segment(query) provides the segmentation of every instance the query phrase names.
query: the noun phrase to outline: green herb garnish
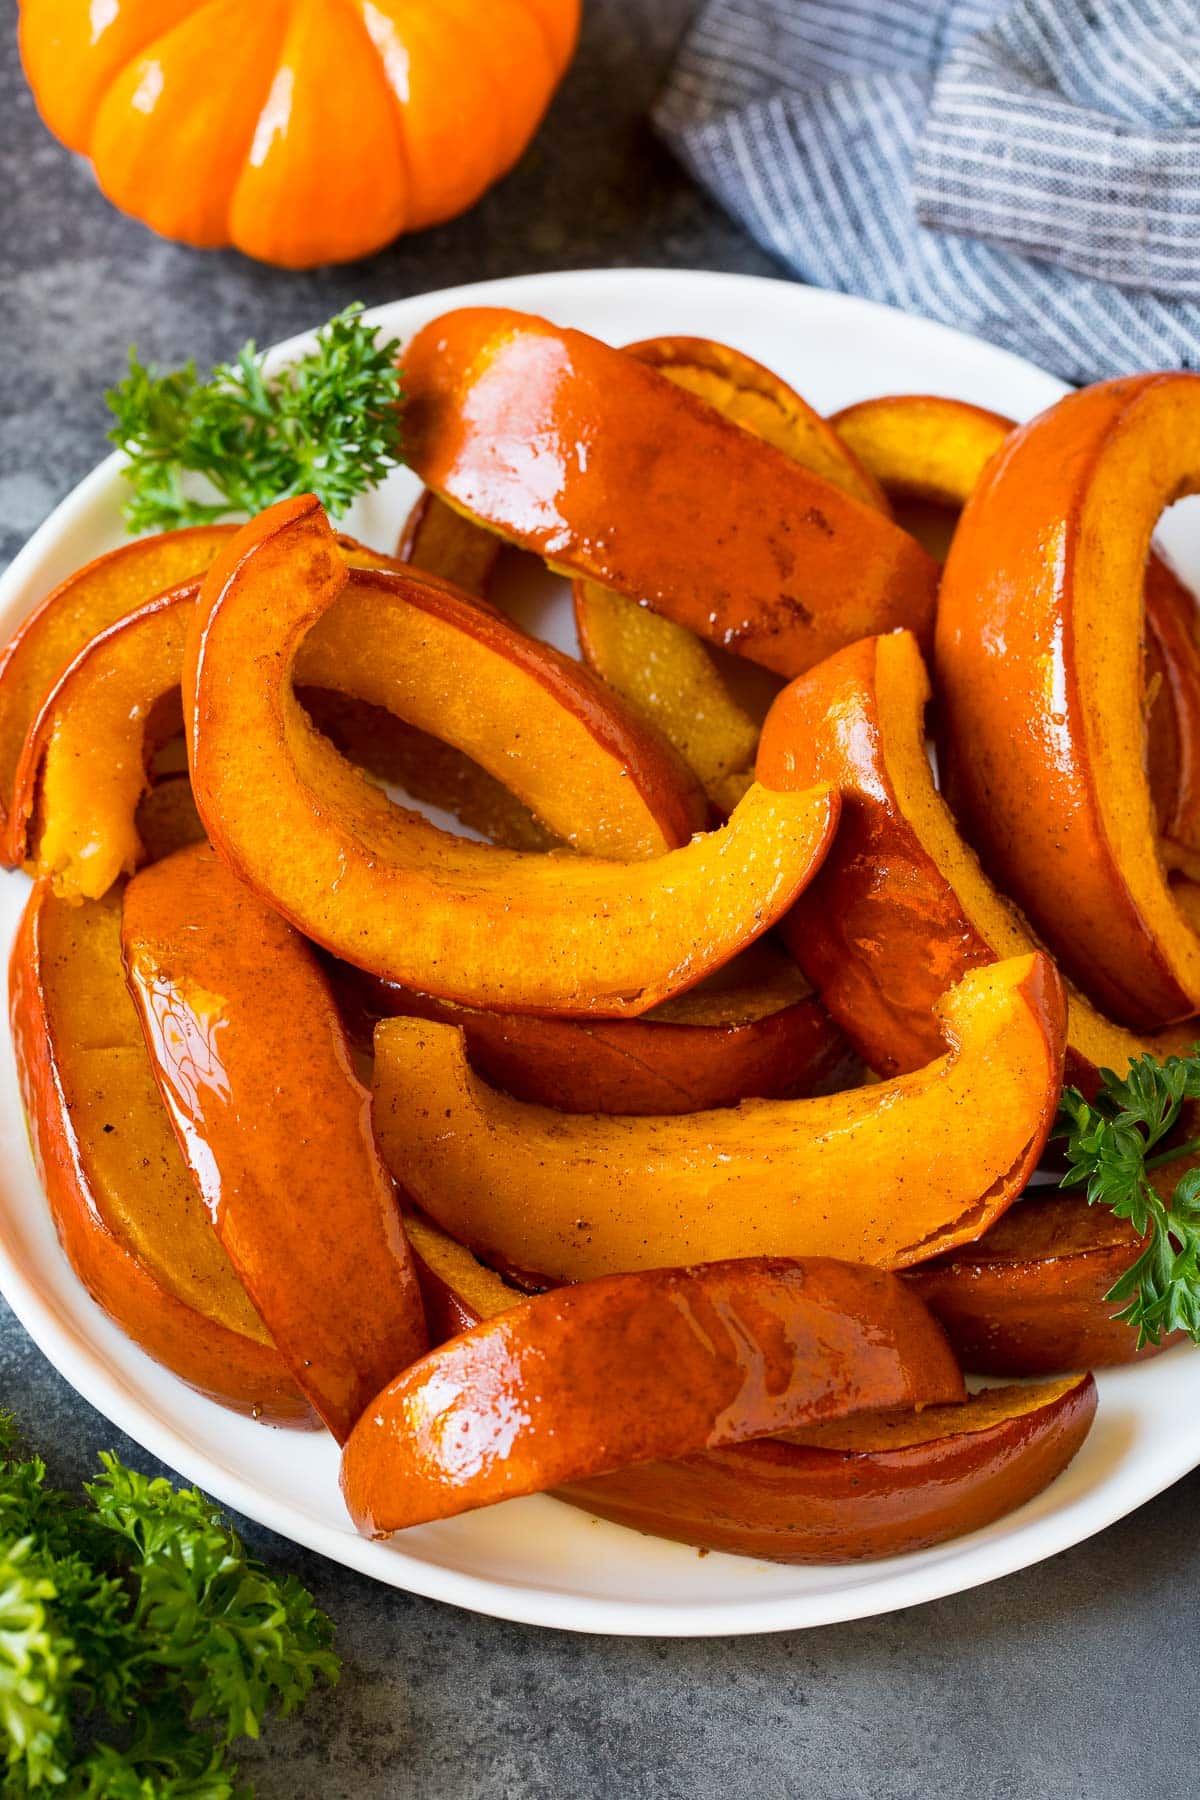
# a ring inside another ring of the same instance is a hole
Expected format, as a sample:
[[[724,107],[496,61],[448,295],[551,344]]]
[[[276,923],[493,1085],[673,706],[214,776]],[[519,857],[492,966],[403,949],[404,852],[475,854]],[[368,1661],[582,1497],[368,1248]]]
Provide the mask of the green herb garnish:
[[[208,523],[236,513],[252,514],[277,500],[311,491],[335,519],[401,460],[401,374],[396,340],[381,344],[356,303],[337,315],[317,334],[317,348],[268,382],[254,340],[247,342],[233,362],[216,366],[207,382],[200,380],[194,362],[168,374],[141,363],[132,348],[128,376],[105,396],[116,421],[108,436],[129,458],[125,473],[132,491],[123,512],[131,532]],[[203,476],[220,497],[212,502],[185,493],[187,474]]]
[[[278,1580],[246,1552],[236,1532],[200,1493],[141,1475],[103,1453],[99,1478],[85,1486],[86,1503],[47,1487],[42,1461],[12,1454],[12,1422],[0,1414],[0,1728],[5,1750],[0,1791],[6,1799],[52,1793],[70,1800],[236,1800],[252,1795],[230,1760],[230,1746],[239,1737],[257,1737],[268,1713],[288,1714],[304,1701],[317,1679],[337,1680],[331,1623],[293,1576]]]
[[[1200,1343],[1200,1167],[1183,1173],[1169,1199],[1164,1199],[1150,1179],[1155,1170],[1200,1151],[1200,1137],[1154,1152],[1177,1125],[1184,1103],[1200,1098],[1200,1045],[1192,1055],[1159,1061],[1147,1053],[1131,1062],[1125,1079],[1104,1068],[1098,1095],[1089,1103],[1073,1086],[1064,1090],[1058,1135],[1066,1137],[1069,1165],[1062,1186],[1086,1185],[1087,1203],[1108,1205],[1117,1217],[1128,1220],[1147,1246],[1105,1297],[1123,1305],[1117,1316],[1138,1330],[1138,1345],[1159,1343],[1163,1335],[1180,1329]]]

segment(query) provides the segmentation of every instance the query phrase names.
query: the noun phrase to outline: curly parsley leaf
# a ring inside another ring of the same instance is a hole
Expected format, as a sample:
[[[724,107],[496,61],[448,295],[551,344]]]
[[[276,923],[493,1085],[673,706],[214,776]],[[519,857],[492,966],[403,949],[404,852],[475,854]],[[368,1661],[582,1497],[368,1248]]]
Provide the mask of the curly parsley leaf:
[[[232,362],[218,365],[204,382],[192,362],[170,373],[142,364],[131,348],[128,375],[105,396],[115,421],[107,436],[128,458],[125,474],[131,491],[123,512],[133,533],[207,523],[239,513],[251,514],[280,499],[312,491],[334,519],[401,460],[401,379],[397,340],[381,342],[356,303],[335,316],[318,332],[316,348],[268,380],[254,340],[247,342]],[[197,497],[188,478],[201,476],[214,498]]]
[[[251,1793],[228,1758],[237,1738],[257,1737],[267,1717],[296,1710],[319,1680],[337,1681],[330,1622],[294,1577],[278,1580],[246,1551],[236,1531],[200,1493],[131,1471],[112,1455],[101,1455],[101,1474],[85,1488],[86,1505],[46,1486],[42,1461],[14,1455],[12,1422],[0,1414],[0,1731],[5,1750],[0,1792],[8,1800],[52,1793],[72,1800],[242,1800]]]
[[[1062,1186],[1084,1186],[1087,1203],[1108,1205],[1117,1217],[1128,1220],[1145,1247],[1106,1297],[1121,1306],[1117,1316],[1138,1330],[1138,1344],[1158,1344],[1164,1335],[1181,1330],[1200,1343],[1200,1169],[1187,1169],[1166,1198],[1153,1178],[1155,1170],[1200,1152],[1200,1137],[1155,1151],[1174,1131],[1188,1102],[1200,1099],[1200,1046],[1192,1055],[1159,1061],[1148,1053],[1133,1061],[1123,1080],[1110,1070],[1101,1070],[1099,1092],[1090,1102],[1075,1087],[1064,1090],[1058,1135],[1066,1138],[1068,1166]]]

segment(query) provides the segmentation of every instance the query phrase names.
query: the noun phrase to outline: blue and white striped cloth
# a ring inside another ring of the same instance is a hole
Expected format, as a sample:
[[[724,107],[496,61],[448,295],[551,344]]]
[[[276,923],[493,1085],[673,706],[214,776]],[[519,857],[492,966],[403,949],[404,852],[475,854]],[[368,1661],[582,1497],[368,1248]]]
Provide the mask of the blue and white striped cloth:
[[[655,111],[658,128],[688,168],[761,242],[807,282],[875,298],[947,322],[1026,355],[1070,381],[1085,381],[1140,368],[1200,367],[1200,0],[744,0],[704,0]]]

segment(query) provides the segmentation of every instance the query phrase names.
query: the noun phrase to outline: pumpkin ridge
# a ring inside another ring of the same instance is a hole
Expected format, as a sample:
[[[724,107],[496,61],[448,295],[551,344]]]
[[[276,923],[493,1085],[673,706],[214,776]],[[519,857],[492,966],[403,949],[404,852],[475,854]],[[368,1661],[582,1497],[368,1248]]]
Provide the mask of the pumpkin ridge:
[[[228,224],[235,196],[247,166],[262,117],[270,98],[280,67],[280,59],[287,40],[293,14],[292,0],[279,0],[280,28],[272,57],[264,58],[264,64],[269,67],[270,73],[254,111],[250,128],[244,147],[237,160],[238,174],[231,186],[226,199],[226,223],[227,243],[233,243],[228,233]],[[219,0],[204,0],[204,4],[216,4]]]
[[[355,18],[378,63],[380,76],[389,99],[389,105],[396,124],[397,153],[405,184],[406,218],[412,214],[413,170],[407,135],[407,123],[405,107],[390,78],[384,54],[367,24],[363,8],[365,0],[341,0]],[[399,24],[396,28],[399,37]]]
[[[151,34],[114,69],[107,82],[98,90],[86,124],[81,134],[83,142],[82,153],[90,157],[92,134],[99,114],[110,92],[131,64],[150,53],[158,43],[164,40],[182,24],[189,21],[208,6],[214,4],[216,0],[194,0],[189,8],[176,22],[165,29],[148,28]]]

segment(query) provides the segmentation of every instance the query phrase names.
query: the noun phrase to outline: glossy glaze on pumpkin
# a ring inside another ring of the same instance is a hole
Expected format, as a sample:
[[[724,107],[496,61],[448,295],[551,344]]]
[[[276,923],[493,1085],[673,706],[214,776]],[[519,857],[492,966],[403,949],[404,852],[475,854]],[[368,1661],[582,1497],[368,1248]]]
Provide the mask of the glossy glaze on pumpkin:
[[[1159,549],[1150,552],[1144,580],[1149,777],[1160,831],[1167,839],[1193,850],[1200,847],[1200,647],[1197,642],[1197,601]],[[928,395],[894,395],[861,402],[833,415],[830,423],[894,499],[915,498],[958,511],[965,504],[987,466],[1015,427],[1012,419],[960,400]]]
[[[636,600],[591,581],[577,580],[573,585],[576,630],[585,661],[666,734],[699,777],[718,812],[725,816],[748,786],[765,705],[757,708],[720,665],[711,647],[686,626],[638,604]],[[667,376],[673,383],[858,500],[885,514],[890,510],[879,487],[847,449],[831,426],[774,373],[730,346],[692,337],[662,337],[627,346],[625,352]]]
[[[1055,1115],[1061,1082],[1064,1012],[1060,986],[1048,957],[1026,957],[972,972],[941,1004],[948,1049],[921,1071],[862,1089],[805,1100],[749,1100],[734,1108],[677,1116],[635,1117],[562,1114],[500,1095],[471,1071],[461,1030],[417,1019],[385,1019],[375,1032],[375,1124],[383,1152],[415,1203],[446,1230],[492,1262],[562,1280],[732,1255],[831,1255],[898,1268],[980,1236],[1025,1186]]]
[[[144,870],[126,889],[121,938],[128,976],[160,1091],[217,1236],[298,1382],[339,1442],[385,1379],[420,1355],[427,1341],[419,1291],[391,1182],[379,1159],[371,1130],[369,1096],[354,1072],[351,1053],[328,987],[304,941],[229,872],[208,845],[191,848]]]
[[[482,8],[467,0],[411,4],[403,0],[105,0],[21,0],[21,49],[25,70],[46,124],[72,148],[91,158],[101,188],[113,202],[164,235],[203,247],[227,245],[269,262],[298,268],[368,255],[397,235],[453,216],[473,203],[522,154],[570,58],[578,29],[579,0],[499,0]]]
[[[354,987],[361,1004],[376,1017],[405,1016],[436,1020],[463,1028],[472,1068],[514,1098],[573,1113],[660,1114],[685,1113],[734,1104],[747,1097],[796,1097],[845,1089],[861,1074],[861,1067],[794,962],[757,944],[720,973],[731,985],[694,989],[637,1020],[579,1021],[470,1009],[361,976]]]
[[[962,1378],[938,1326],[893,1276],[816,1257],[805,1263],[753,1258],[690,1269],[658,1269],[557,1290],[515,1307],[435,1349],[376,1397],[353,1432],[343,1455],[342,1488],[354,1522],[365,1534],[380,1535],[654,1458],[671,1457],[883,1406],[921,1405],[962,1398]]]
[[[157,1092],[134,1010],[121,977],[118,899],[70,907],[40,883],[30,895],[12,952],[9,975],[10,1013],[18,1071],[35,1158],[63,1250],[93,1298],[134,1342],[192,1386],[230,1406],[274,1422],[311,1423],[312,1414],[215,1238],[181,1158]]]
[[[1155,840],[1156,824],[1146,769],[1141,655],[1144,575],[1152,530],[1163,507],[1200,484],[1200,376],[1167,373],[1108,382],[1069,396],[1011,436],[967,504],[946,567],[938,616],[937,677],[944,721],[947,784],[965,828],[993,876],[1012,894],[1079,985],[1114,1017],[1136,1029],[1154,1028],[1189,1015],[1200,1006],[1200,940],[1172,898]]]
[[[347,583],[316,500],[306,497],[277,505],[243,529],[206,584],[189,639],[184,685],[193,791],[210,836],[225,858],[312,939],[343,959],[402,984],[475,1005],[603,1016],[635,1015],[696,982],[770,927],[810,876],[836,827],[837,799],[826,792],[781,797],[753,788],[726,827],[650,861],[625,865],[590,857],[525,856],[455,838],[398,808],[366,783],[317,735],[293,696],[289,676],[299,644]],[[265,815],[259,797],[267,791],[275,803]]]
[[[1098,1394],[1091,1374],[1052,1383],[989,1390],[960,1404],[850,1419],[796,1434],[797,1442],[767,1439],[666,1462],[647,1463],[559,1490],[557,1496],[616,1523],[711,1550],[800,1564],[840,1564],[894,1556],[938,1544],[981,1528],[1029,1501],[1062,1473],[1082,1445],[1095,1415]]]
[[[867,631],[906,625],[927,633],[932,617],[937,568],[923,550],[888,519],[737,426],[642,362],[581,333],[502,308],[469,308],[441,317],[419,331],[405,351],[405,453],[426,484],[459,508],[573,576],[596,580],[781,673],[793,674]]]
[[[67,667],[92,638],[161,591],[201,574],[233,531],[232,525],[183,529],[126,544],[77,570],[41,601],[19,626],[0,653],[0,822],[6,821],[12,805],[12,791],[24,741],[48,695]]]
[[[702,799],[667,747],[575,664],[435,581],[356,567],[338,599],[300,646],[295,676],[306,685],[329,688],[435,730],[505,782],[564,842],[613,857],[648,857],[685,842],[702,821]],[[180,687],[186,638],[199,589],[194,583],[160,596],[93,638],[51,690],[28,734],[17,772],[8,834],[14,860],[30,853],[29,832],[37,809],[35,861],[63,893],[97,897],[142,858],[134,815],[150,781],[148,729],[158,703]]]
[[[856,1561],[926,1546],[974,1530],[1020,1505],[1055,1478],[1076,1451],[1096,1409],[1092,1378],[1073,1376],[1055,1385],[994,1390],[956,1404],[851,1416],[823,1426],[662,1462],[641,1464],[555,1490],[556,1497],[624,1525],[701,1547],[789,1562]],[[434,1343],[520,1304],[522,1295],[421,1215],[409,1215],[410,1235],[419,1260]],[[914,1285],[920,1270],[903,1278]]]
[[[820,872],[783,922],[782,934],[833,1015],[871,1068],[888,1075],[921,1067],[937,1054],[941,1040],[935,1009],[942,994],[971,969],[1036,948],[1036,940],[1017,911],[990,882],[935,787],[923,735],[930,685],[919,650],[910,634],[900,633],[851,646],[788,686],[768,716],[759,750],[759,777],[772,788],[829,780],[843,795],[842,825]],[[1125,1071],[1132,1057],[1186,1052],[1193,1040],[1184,1027],[1151,1037],[1134,1034],[1104,1018],[1078,990],[1068,985],[1067,1078],[1093,1092],[1103,1066]]]
[[[1052,1374],[1070,1368],[1120,1365],[1158,1354],[1161,1346],[1138,1347],[1138,1333],[1115,1316],[1120,1307],[1106,1296],[1119,1277],[1131,1267],[1143,1247],[1128,1224],[1103,1207],[1089,1207],[1080,1193],[1033,1195],[1014,1206],[980,1243],[923,1265],[905,1275],[943,1324],[966,1370],[983,1375],[1016,1376]]]

